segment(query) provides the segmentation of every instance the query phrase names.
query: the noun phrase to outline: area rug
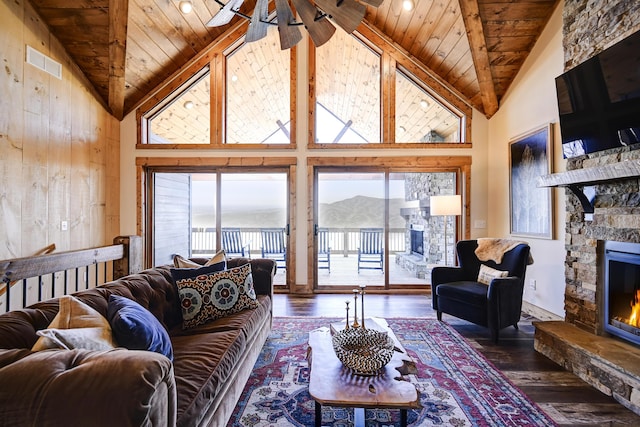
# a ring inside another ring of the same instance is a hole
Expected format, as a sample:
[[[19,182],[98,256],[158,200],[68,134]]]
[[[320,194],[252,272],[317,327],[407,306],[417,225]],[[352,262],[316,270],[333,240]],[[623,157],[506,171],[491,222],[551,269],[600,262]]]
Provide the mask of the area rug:
[[[422,409],[408,411],[408,425],[413,426],[555,426],[553,421],[451,327],[434,319],[388,319],[389,325],[414,361],[419,373],[404,378],[415,384],[419,392]],[[319,327],[326,326],[338,319],[286,317],[274,319],[273,330],[263,349],[228,425],[249,427],[284,426],[306,427],[314,425],[315,404],[308,392],[309,368],[306,360],[308,332]],[[353,426],[353,409],[323,406],[322,411],[322,426],[337,427]],[[366,427],[384,427],[399,425],[399,410],[373,409],[365,411]]]

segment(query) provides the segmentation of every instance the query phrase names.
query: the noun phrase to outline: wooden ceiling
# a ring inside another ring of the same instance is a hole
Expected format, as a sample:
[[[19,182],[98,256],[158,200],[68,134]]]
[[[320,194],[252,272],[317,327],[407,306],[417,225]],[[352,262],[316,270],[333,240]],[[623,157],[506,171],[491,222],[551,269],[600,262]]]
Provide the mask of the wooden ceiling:
[[[212,0],[192,0],[194,10],[189,14],[180,13],[178,0],[31,0],[32,4],[92,84],[116,117],[121,118],[132,110],[153,89],[214,41],[239,18],[235,18],[228,26],[210,27],[205,25],[220,7]],[[490,117],[498,110],[500,101],[522,65],[552,13],[559,0],[414,0],[415,8],[410,12],[402,11],[401,0],[384,0],[379,8],[368,6],[364,21],[385,35],[465,97],[468,103]],[[240,10],[250,14],[255,2],[247,0]]]

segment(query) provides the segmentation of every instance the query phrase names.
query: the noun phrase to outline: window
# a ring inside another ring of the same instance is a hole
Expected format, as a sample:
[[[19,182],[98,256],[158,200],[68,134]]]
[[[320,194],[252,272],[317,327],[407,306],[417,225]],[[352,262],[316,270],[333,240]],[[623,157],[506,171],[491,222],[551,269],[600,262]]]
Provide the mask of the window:
[[[381,143],[381,56],[358,39],[338,28],[330,41],[316,49],[316,120],[315,127],[316,143]]]
[[[149,144],[210,144],[210,79],[209,67],[207,66],[191,78],[170,96],[147,114],[148,131],[147,140]]]
[[[170,264],[175,253],[183,256],[210,257],[222,248],[232,257],[259,258],[263,256],[277,260],[278,270],[273,284],[280,286],[286,285],[288,234],[288,173],[283,171],[247,172],[240,171],[224,172],[163,171],[159,170],[150,172],[152,205],[151,232],[152,265]],[[264,238],[267,231],[269,239]]]
[[[405,71],[399,69],[396,73],[396,99],[395,104],[396,108],[395,123],[395,142],[402,143],[428,143],[451,142],[461,142],[461,125],[462,121],[460,115],[454,113],[419,84]]]
[[[451,259],[458,234],[458,220],[453,215],[447,218],[431,216],[429,208],[431,196],[458,193],[460,171],[455,168],[450,171],[403,171],[398,167],[323,167],[315,168],[315,193],[317,198],[314,229],[315,243],[315,287],[324,290],[347,289],[359,284],[387,289],[392,288],[424,287],[429,283],[431,267],[442,262],[447,256]]]
[[[340,27],[328,42],[317,48],[281,50],[277,26],[269,26],[267,37],[254,42],[244,44],[241,31],[234,31],[204,52],[194,62],[155,93],[138,109],[141,131],[140,143],[160,148],[183,148],[187,145],[215,148],[249,149],[272,148],[296,148],[296,117],[304,117],[309,106],[311,121],[304,126],[311,138],[308,143],[311,148],[321,144],[347,149],[351,144],[376,148],[414,148],[407,144],[417,144],[424,147],[434,144],[460,144],[469,140],[472,108],[445,84],[435,80],[410,58],[379,40],[364,27],[357,36],[345,33]],[[297,82],[297,74],[306,76],[308,70],[311,77],[309,91],[299,95],[305,85]],[[310,68],[291,69],[306,61]],[[311,105],[300,101],[307,95]]]
[[[280,50],[278,32],[271,27],[266,37],[255,42],[243,44],[226,56],[226,144],[290,144],[290,83],[290,50]]]

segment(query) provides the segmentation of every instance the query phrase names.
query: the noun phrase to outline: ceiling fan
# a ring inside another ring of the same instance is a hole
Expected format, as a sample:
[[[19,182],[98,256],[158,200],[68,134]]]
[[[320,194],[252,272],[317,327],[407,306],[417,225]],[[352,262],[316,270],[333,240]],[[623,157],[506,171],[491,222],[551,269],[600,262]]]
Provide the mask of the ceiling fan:
[[[214,0],[221,8],[206,25],[209,26],[219,26],[226,25],[236,15],[250,21],[245,40],[247,42],[257,41],[266,36],[268,25],[277,25],[280,38],[281,50],[290,49],[302,39],[299,27],[304,24],[316,48],[329,41],[336,29],[328,18],[330,18],[346,32],[351,33],[355,30],[365,16],[366,6],[356,0],[315,0],[315,4],[308,0],[291,0],[302,21],[297,22],[289,4],[288,0],[275,0],[277,22],[273,23],[268,20],[268,6],[269,0],[258,0],[251,16],[243,13],[239,10],[244,0],[227,0],[226,4],[219,0]],[[379,7],[383,0],[359,0],[374,7]]]

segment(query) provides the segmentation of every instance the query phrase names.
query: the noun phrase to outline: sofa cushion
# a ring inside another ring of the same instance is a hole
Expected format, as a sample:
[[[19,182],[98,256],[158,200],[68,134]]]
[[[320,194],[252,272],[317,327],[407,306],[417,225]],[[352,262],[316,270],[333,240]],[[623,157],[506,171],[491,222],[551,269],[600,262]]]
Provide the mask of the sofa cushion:
[[[196,269],[190,274],[185,270],[172,270],[180,298],[183,317],[183,328],[188,329],[238,312],[247,309],[257,308],[256,294],[253,288],[253,280],[251,272],[251,264],[247,263],[242,266],[209,274],[197,274],[203,269]]]
[[[98,312],[81,301],[71,296],[61,296],[59,300],[59,311],[47,328],[36,333],[40,336],[32,348],[34,352],[54,348],[62,348],[66,349],[83,348],[94,350],[102,350],[115,348],[116,344],[112,337],[112,331],[108,321]]]
[[[213,333],[199,334],[189,334],[181,336],[172,337],[174,349],[174,369],[177,393],[179,397],[177,410],[178,426],[191,426],[200,425],[201,420],[228,380],[246,348],[247,342],[241,330],[228,330]]]
[[[117,295],[110,295],[107,311],[107,318],[111,326],[114,337],[119,346],[132,350],[144,350],[156,352],[164,355],[173,361],[173,352],[171,342],[167,332],[157,319],[147,310],[136,302],[128,298]]]
[[[443,298],[465,302],[463,303],[482,307],[486,306],[488,288],[486,285],[473,281],[459,281],[438,285],[436,288],[436,293],[439,298]]]
[[[258,306],[256,309],[244,310],[234,314],[226,316],[186,330],[179,327],[173,328],[170,332],[171,337],[192,334],[200,334],[225,331],[235,329],[240,329],[246,338],[253,337],[261,327],[264,320],[268,316],[271,311],[271,298],[260,294],[257,298]]]
[[[489,285],[493,279],[503,277],[507,277],[509,271],[504,271],[492,268],[486,265],[482,264],[480,268],[477,281],[484,284]]]

